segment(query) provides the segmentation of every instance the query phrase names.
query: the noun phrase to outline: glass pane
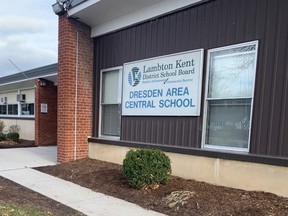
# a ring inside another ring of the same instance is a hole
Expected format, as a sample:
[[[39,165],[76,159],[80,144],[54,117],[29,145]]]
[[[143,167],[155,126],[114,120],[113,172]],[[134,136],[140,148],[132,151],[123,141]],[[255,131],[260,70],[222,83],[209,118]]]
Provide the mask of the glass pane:
[[[28,103],[30,104],[26,103],[22,103],[21,106],[21,115],[34,115],[34,104],[32,103]]]
[[[0,105],[0,114],[2,115],[6,115],[7,113],[7,105]]]
[[[209,77],[209,87],[208,98],[222,98],[245,97],[251,97],[253,90],[255,62],[255,45],[250,45],[252,46],[248,46],[215,52],[210,54]]]
[[[18,104],[8,104],[8,114],[11,115],[18,115]]]
[[[30,103],[29,105],[28,103],[28,110],[30,114],[30,115],[34,115],[34,103]]]
[[[116,104],[117,105],[102,105],[102,116],[101,135],[114,136],[120,136],[120,113],[118,112],[119,108],[120,105]]]
[[[231,100],[214,100],[208,101],[207,119],[206,134],[205,143],[209,145],[223,146],[228,147],[244,148],[248,148],[248,144],[250,123],[251,99],[235,99]]]
[[[102,103],[109,104],[118,103],[118,94],[119,76],[119,71],[117,70],[115,71],[103,72],[102,75]]]

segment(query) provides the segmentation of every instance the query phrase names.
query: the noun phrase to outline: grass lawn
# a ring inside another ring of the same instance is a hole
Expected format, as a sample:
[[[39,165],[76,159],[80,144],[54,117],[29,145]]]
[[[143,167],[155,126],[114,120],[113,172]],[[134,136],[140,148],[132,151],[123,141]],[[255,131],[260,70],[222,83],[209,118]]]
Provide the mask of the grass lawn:
[[[16,205],[10,204],[3,202],[0,201],[0,216],[33,216],[50,216],[52,215],[48,213],[50,212],[43,212],[43,211],[31,206],[26,206]]]

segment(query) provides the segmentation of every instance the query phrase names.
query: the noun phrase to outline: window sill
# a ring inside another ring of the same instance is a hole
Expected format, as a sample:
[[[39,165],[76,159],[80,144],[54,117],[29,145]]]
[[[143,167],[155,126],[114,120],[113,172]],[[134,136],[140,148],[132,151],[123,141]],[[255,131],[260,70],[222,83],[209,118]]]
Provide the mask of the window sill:
[[[245,153],[249,153],[249,149],[248,148],[244,148],[230,147],[226,146],[228,147],[223,146],[211,145],[204,145],[204,148],[202,149],[208,149],[218,151],[225,151],[234,152]]]
[[[0,119],[13,119],[28,120],[35,120],[35,116],[12,116],[4,115],[0,115]]]
[[[99,136],[99,139],[106,140],[119,141],[120,141],[120,137],[112,136],[105,136],[101,135],[103,136]]]

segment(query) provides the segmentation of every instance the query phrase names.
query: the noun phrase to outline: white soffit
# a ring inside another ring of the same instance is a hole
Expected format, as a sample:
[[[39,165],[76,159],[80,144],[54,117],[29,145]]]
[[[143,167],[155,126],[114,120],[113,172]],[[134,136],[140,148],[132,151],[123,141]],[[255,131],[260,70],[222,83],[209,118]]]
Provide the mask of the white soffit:
[[[92,27],[91,37],[95,37],[101,35],[147,20],[154,18],[159,16],[188,6],[202,1],[210,1],[208,0],[88,0],[78,5],[68,11],[68,15],[72,17],[79,18],[80,21],[85,23]]]

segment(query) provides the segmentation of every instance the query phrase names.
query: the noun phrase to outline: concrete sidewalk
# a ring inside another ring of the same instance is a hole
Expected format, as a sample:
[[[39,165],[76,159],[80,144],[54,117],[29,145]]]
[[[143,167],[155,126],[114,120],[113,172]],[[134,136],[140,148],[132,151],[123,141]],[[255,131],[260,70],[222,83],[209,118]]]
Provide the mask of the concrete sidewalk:
[[[120,199],[105,195],[80,186],[75,184],[32,169],[29,167],[35,167],[51,165],[56,165],[56,147],[37,147],[39,148],[7,149],[0,149],[0,176],[4,177],[32,190],[37,192],[61,203],[85,214],[89,216],[149,216],[159,216],[164,214],[158,213],[144,209],[139,206]]]

